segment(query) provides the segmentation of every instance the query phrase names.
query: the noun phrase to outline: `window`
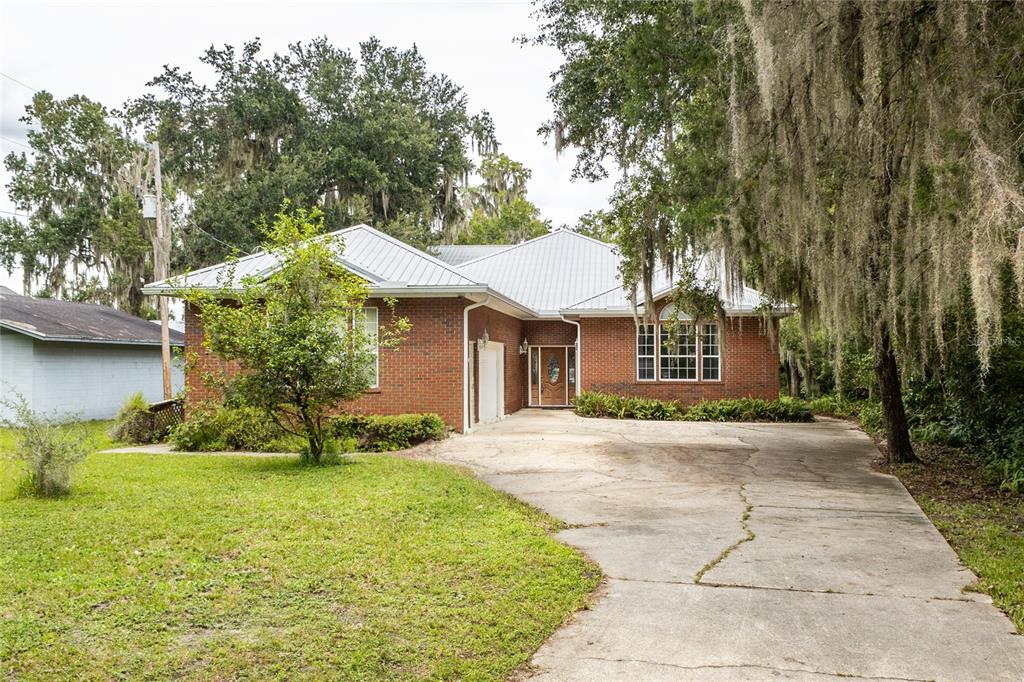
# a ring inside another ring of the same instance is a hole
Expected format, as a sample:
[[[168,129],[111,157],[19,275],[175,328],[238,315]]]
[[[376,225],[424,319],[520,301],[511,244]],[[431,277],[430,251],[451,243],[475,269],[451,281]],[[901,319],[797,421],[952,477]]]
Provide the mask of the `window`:
[[[639,324],[637,328],[637,379],[641,381],[655,381],[655,353],[656,347],[655,324]]]
[[[371,388],[377,388],[379,384],[378,308],[374,307],[365,307],[353,312],[353,326],[361,330],[367,337],[370,343],[372,356],[372,365],[369,369],[370,373],[369,382]]]
[[[701,357],[702,379],[708,381],[718,381],[720,378],[720,354],[719,333],[718,324],[704,324],[702,328],[701,351]]]
[[[693,381],[697,379],[697,345],[693,325],[681,322],[668,329],[669,325],[662,325],[660,337],[661,342],[660,371],[660,379],[665,380],[680,380]]]

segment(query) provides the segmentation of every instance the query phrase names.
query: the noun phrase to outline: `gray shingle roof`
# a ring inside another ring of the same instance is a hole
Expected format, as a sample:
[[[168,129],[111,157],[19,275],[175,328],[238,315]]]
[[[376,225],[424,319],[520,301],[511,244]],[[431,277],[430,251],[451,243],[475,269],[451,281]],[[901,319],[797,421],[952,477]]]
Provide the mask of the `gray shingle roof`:
[[[17,294],[3,287],[0,291],[0,327],[24,334],[40,340],[145,345],[160,345],[160,325],[108,307],[99,305],[30,297]],[[171,345],[180,346],[184,344],[184,336],[181,332],[171,329],[170,334]]]

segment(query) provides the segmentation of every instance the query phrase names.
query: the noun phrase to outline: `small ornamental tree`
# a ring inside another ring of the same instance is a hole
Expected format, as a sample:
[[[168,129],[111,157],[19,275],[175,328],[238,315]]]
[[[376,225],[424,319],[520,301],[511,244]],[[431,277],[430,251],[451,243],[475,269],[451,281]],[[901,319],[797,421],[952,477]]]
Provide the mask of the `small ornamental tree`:
[[[223,360],[236,362],[241,371],[226,381],[224,388],[235,402],[265,410],[285,431],[307,439],[306,461],[319,464],[325,449],[325,418],[344,402],[355,399],[374,383],[378,347],[396,347],[410,326],[406,318],[392,318],[392,323],[369,332],[363,322],[363,305],[369,293],[366,282],[339,265],[343,244],[329,235],[323,235],[323,215],[318,209],[289,211],[286,205],[267,229],[266,249],[277,261],[276,269],[253,276],[237,277],[234,263],[225,269],[214,292],[185,287],[184,298],[198,309],[205,330],[204,346]],[[395,301],[385,302],[393,309]]]

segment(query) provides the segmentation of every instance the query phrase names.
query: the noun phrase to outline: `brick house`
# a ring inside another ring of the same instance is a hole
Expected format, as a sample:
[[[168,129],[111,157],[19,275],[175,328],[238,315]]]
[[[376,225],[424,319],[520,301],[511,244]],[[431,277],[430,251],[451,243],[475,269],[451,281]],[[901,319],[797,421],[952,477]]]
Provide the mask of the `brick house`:
[[[444,246],[430,255],[368,226],[360,225],[335,233],[344,247],[338,261],[370,283],[364,318],[373,332],[389,313],[381,299],[396,298],[395,315],[409,318],[413,329],[398,349],[379,351],[375,385],[345,409],[371,413],[436,412],[456,431],[469,431],[475,423],[494,420],[528,406],[565,407],[579,389],[693,402],[703,398],[745,397],[774,398],[779,394],[778,357],[774,331],[777,318],[766,318],[757,310],[762,297],[746,286],[723,297],[726,325],[704,324],[700,330],[685,322],[670,329],[664,322],[673,312],[665,300],[673,284],[664,270],[655,277],[656,323],[639,318],[619,278],[619,256],[613,246],[570,231],[559,231],[513,246]],[[188,403],[217,397],[201,378],[209,369],[220,368],[220,361],[204,348],[201,313],[188,307],[185,318],[185,352],[199,359],[186,376]],[[270,273],[276,264],[273,257],[261,251],[236,262],[234,278]],[[189,273],[184,286],[220,289],[224,263]],[[147,284],[145,294],[173,295],[181,280]]]

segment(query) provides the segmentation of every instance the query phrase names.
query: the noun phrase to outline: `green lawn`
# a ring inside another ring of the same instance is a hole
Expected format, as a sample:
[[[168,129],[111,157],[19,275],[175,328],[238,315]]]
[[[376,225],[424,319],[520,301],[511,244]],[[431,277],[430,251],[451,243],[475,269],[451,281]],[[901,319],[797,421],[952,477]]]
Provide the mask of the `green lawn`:
[[[84,437],[88,439],[93,449],[100,450],[109,448],[117,445],[109,436],[107,432],[113,424],[113,420],[96,420],[73,424],[71,428],[81,428]],[[12,430],[5,428],[0,428],[0,456],[13,450],[16,444],[16,440]]]
[[[994,602],[1013,620],[1019,633],[1024,634],[1024,519],[1018,519],[1017,524],[1007,521],[991,504],[965,503],[951,503],[924,495],[917,498],[925,512],[958,553],[962,561],[979,576],[978,589],[992,597]]]
[[[916,444],[916,450],[923,463],[885,468],[899,477],[937,528],[946,538],[962,560],[978,577],[977,589],[991,596],[993,600],[1011,619],[1020,633],[1024,634],[1024,496],[1016,496],[1000,491],[984,473],[984,469],[967,455],[949,448]]]
[[[292,458],[92,454],[80,468],[70,498],[51,500],[17,496],[14,466],[0,464],[0,678],[188,678],[503,679],[521,664],[561,622],[584,603],[599,580],[597,567],[547,535],[557,522],[451,467],[384,456],[357,457],[352,464],[307,468]]]

